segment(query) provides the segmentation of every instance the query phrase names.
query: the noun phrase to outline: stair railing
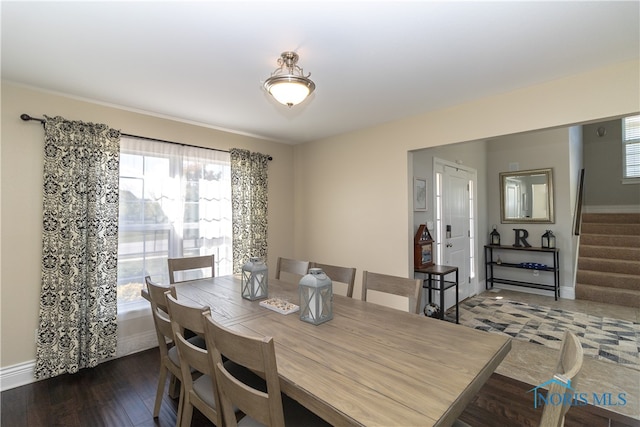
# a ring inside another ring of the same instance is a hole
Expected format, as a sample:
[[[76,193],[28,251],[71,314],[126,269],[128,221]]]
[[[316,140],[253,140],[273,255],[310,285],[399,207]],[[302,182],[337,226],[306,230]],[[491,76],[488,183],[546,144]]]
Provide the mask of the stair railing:
[[[582,219],[583,196],[584,188],[584,179],[585,169],[583,168],[580,172],[579,180],[578,184],[577,199],[576,208],[574,220],[574,233],[577,237],[580,235]]]

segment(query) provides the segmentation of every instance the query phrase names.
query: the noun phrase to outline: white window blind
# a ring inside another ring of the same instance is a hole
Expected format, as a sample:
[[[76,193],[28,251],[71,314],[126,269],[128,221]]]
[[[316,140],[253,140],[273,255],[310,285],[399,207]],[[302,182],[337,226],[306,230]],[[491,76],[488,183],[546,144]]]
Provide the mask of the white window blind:
[[[623,167],[623,179],[636,179],[640,178],[640,115],[635,116],[625,117],[623,120],[623,156],[624,160]]]

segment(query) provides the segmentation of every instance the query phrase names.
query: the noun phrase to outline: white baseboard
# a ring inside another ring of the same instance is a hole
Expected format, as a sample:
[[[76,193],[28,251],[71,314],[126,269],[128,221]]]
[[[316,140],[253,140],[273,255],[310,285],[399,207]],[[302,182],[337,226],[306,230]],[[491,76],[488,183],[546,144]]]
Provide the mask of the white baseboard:
[[[573,287],[566,287],[560,286],[560,298],[567,299],[575,300],[575,288]]]
[[[0,369],[0,391],[3,391],[29,384],[37,381],[34,376],[35,372],[35,360],[33,360],[10,366]],[[157,336],[154,328],[154,330],[144,332],[119,339],[116,358],[142,351],[158,346]]]
[[[0,368],[0,391],[4,391],[24,385],[29,384],[36,381],[34,377],[35,369],[35,360],[30,361],[2,368]]]
[[[476,286],[474,290],[472,290],[472,295],[470,296],[474,296],[479,294],[485,291],[486,289],[485,284],[486,286],[486,281],[484,280],[476,280]]]
[[[584,205],[583,208],[583,213],[640,213],[640,205],[594,205],[588,206]]]
[[[534,288],[530,288],[525,286],[514,286],[506,284],[498,284],[496,283],[492,289],[501,289],[544,296],[553,297],[553,291],[546,290]],[[575,289],[570,287],[566,287],[560,286],[560,298],[565,299],[575,299]]]

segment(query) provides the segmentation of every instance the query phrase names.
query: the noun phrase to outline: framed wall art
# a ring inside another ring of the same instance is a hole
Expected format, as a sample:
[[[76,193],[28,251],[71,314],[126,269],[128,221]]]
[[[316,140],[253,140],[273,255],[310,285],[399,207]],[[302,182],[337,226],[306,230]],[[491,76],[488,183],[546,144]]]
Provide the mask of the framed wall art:
[[[414,211],[427,211],[427,182],[426,178],[414,177],[413,188],[413,203]]]

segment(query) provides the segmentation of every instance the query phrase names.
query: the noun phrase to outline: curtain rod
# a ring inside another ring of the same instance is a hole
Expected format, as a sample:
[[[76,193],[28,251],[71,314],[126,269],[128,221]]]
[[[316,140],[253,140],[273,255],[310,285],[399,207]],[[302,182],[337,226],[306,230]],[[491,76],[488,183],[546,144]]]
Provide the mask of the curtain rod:
[[[208,149],[216,151],[224,152],[228,153],[230,151],[220,149],[201,147],[193,145],[177,142],[160,139],[142,136],[125,133],[121,132],[120,135],[123,136],[153,141],[173,144],[191,147]],[[44,125],[46,121],[45,119],[32,117],[27,114],[21,114],[20,117],[23,121],[37,121]],[[273,160],[272,156],[268,155],[268,159],[269,161]]]

